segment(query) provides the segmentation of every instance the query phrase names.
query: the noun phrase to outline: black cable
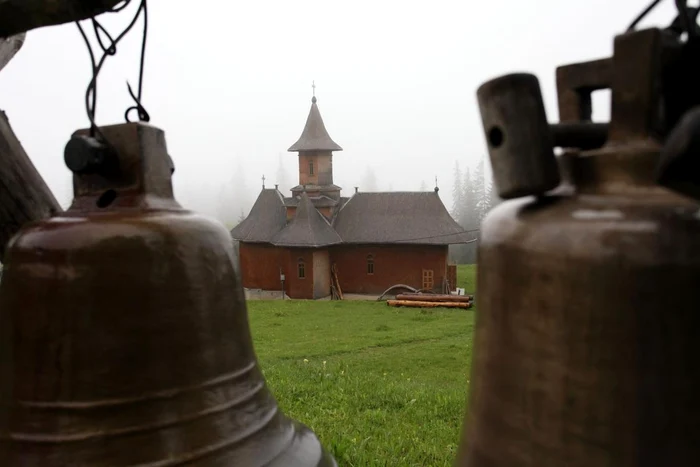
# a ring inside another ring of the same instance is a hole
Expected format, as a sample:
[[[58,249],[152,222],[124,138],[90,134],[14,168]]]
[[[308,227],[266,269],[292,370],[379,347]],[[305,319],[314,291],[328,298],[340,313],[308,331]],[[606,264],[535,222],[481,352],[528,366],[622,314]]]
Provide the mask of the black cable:
[[[687,5],[687,0],[674,0],[678,15],[670,28],[675,30],[680,25],[680,32],[686,32],[689,37],[696,37],[700,34],[697,23],[698,15],[700,12],[700,8],[692,8]],[[640,21],[644,19],[662,0],[653,0],[634,20],[627,29],[627,33],[633,31]]]
[[[628,32],[632,31],[638,24],[642,20],[663,0],[653,0],[632,22],[627,29],[627,33]]]
[[[85,102],[87,114],[90,121],[90,134],[94,137],[98,132],[104,141],[106,140],[95,123],[97,96],[97,78],[108,56],[115,55],[117,51],[117,45],[135,25],[142,11],[147,15],[146,0],[142,0],[130,24],[114,39],[96,18],[91,19],[94,31],[103,54],[97,63],[95,59],[95,54],[83,28],[77,21],[76,24],[87,46],[92,68],[92,76],[85,94]],[[141,102],[143,73],[145,57],[145,49],[147,29],[147,22],[145,18],[144,23],[144,34],[140,67],[139,82],[139,93],[138,98],[134,96],[127,81],[128,90],[137,103],[136,107],[142,120],[148,121],[149,117]],[[110,12],[120,12],[130,5],[132,0],[125,0],[122,4],[114,7]],[[102,35],[106,36],[109,46],[104,43]]]
[[[125,121],[130,122],[128,113],[133,110],[136,110],[140,121],[150,122],[150,117],[148,113],[141,103],[145,58],[146,45],[148,29],[148,16],[146,0],[143,0],[141,6],[144,16],[144,22],[142,43],[139,74],[138,91],[138,96],[134,96],[133,90],[127,81],[127,86],[129,93],[136,103],[136,105],[128,108],[125,112]]]
[[[678,11],[678,18],[681,26],[684,31],[690,36],[695,35],[696,31],[696,26],[691,27],[691,19],[688,11],[687,0],[675,0],[675,4]]]

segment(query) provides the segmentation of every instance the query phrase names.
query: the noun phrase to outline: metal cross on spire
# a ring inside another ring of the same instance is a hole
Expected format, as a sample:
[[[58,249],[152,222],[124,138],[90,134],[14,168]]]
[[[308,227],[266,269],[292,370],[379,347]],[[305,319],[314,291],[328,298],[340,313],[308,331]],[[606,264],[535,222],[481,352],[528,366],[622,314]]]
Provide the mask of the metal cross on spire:
[[[312,81],[312,97],[315,97],[315,92],[316,84],[315,86],[315,81],[316,80]]]
[[[263,173],[262,180],[262,188],[265,189],[265,181],[266,179]]]

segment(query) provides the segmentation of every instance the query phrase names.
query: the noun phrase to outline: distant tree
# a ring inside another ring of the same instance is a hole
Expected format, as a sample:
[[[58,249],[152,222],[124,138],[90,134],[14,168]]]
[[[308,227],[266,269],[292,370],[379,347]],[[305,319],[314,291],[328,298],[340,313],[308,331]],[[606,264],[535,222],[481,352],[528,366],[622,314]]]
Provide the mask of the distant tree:
[[[460,221],[459,217],[462,209],[464,191],[462,174],[459,163],[458,161],[455,161],[455,167],[453,173],[454,176],[452,190],[452,215],[456,220]]]
[[[276,184],[278,184],[280,191],[285,192],[292,188],[292,182],[290,182],[290,178],[287,170],[284,163],[283,154],[278,154],[278,162],[276,176]]]
[[[482,157],[477,164],[473,177],[473,191],[475,203],[475,214],[478,221],[480,223],[486,215],[490,209],[490,194],[488,188],[488,183],[485,176],[485,169],[484,160]]]
[[[427,186],[425,180],[422,180],[419,189],[419,191],[423,192],[427,191]]]
[[[464,228],[470,230],[476,228],[478,225],[478,217],[476,207],[477,202],[476,195],[474,188],[474,181],[471,174],[471,171],[468,166],[463,173],[462,198],[461,208],[458,213],[457,220]]]
[[[365,174],[363,178],[363,182],[360,188],[361,191],[372,192],[377,192],[377,180],[374,172],[372,168],[368,166],[366,169]]]
[[[232,210],[232,200],[230,183],[227,183],[220,187],[216,199],[216,216],[218,220],[227,226],[234,224],[235,216],[235,211]]]

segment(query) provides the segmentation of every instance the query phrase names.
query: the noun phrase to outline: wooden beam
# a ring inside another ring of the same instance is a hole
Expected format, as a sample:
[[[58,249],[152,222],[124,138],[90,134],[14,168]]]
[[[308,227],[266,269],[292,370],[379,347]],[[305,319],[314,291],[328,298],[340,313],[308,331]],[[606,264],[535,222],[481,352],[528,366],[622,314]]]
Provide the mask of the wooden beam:
[[[397,300],[402,301],[412,301],[435,302],[461,302],[468,303],[472,301],[472,297],[470,296],[449,295],[437,294],[398,294],[396,297]]]
[[[17,53],[22,47],[26,37],[26,33],[22,33],[17,35],[6,38],[0,38],[0,69],[1,71]]]
[[[471,303],[457,302],[426,302],[414,301],[392,300],[387,300],[387,306],[400,307],[432,308],[437,308],[441,307],[446,308],[453,308],[468,309],[472,307]]]
[[[24,32],[43,27],[58,25],[89,18],[107,12],[123,0],[0,0],[0,38],[6,38]]]
[[[0,260],[4,260],[4,256],[7,243],[19,230],[24,224],[46,218],[62,211],[60,206],[49,188],[27,155],[12,129],[4,112],[0,110]]]

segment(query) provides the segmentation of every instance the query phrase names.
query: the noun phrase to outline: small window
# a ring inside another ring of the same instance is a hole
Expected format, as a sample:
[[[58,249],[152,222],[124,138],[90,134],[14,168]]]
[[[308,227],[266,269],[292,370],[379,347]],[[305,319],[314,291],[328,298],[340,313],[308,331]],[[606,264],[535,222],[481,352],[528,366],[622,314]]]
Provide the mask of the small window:
[[[368,255],[367,258],[367,274],[370,275],[374,274],[374,260],[373,255]]]
[[[425,290],[432,290],[434,285],[433,274],[433,270],[423,270],[422,273],[422,289]]]
[[[298,278],[300,279],[304,279],[305,277],[305,265],[304,260],[300,258],[298,261]]]
[[[309,161],[309,173],[310,175],[314,175],[314,165],[313,161]]]

